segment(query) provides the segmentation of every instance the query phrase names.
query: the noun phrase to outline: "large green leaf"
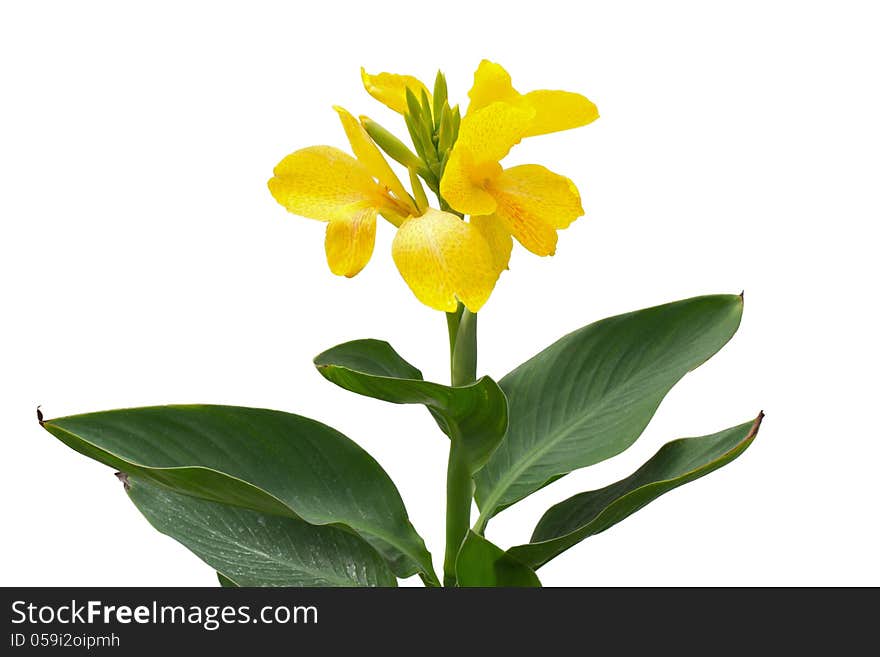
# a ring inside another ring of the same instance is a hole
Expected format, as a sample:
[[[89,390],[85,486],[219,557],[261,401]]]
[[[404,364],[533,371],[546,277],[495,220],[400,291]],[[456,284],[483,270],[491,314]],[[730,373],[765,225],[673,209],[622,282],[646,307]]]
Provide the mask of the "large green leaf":
[[[456,562],[456,573],[457,585],[461,587],[540,587],[541,583],[534,571],[481,536],[470,531],[462,544]]]
[[[537,524],[530,543],[511,548],[507,553],[536,569],[564,551],[586,538],[606,530],[672,489],[699,478],[734,460],[751,444],[757,434],[763,414],[754,420],[709,436],[676,440],[665,445],[635,473],[624,479],[601,489],[578,494],[550,508]]]
[[[694,298],[605,319],[567,335],[505,376],[499,383],[509,402],[510,418],[507,436],[477,476],[476,497],[482,513],[477,527],[482,529],[491,516],[567,473],[599,462],[626,450],[642,432],[665,395],[682,376],[711,357],[732,337],[739,325],[742,312],[742,297],[734,295],[713,295]]]
[[[348,342],[329,349],[313,359],[322,376],[344,388],[363,395],[398,404],[422,404],[428,407],[443,431],[452,439],[459,442],[472,473],[483,466],[502,440],[507,426],[507,405],[505,397],[497,383],[488,377],[483,377],[471,385],[455,387],[424,381],[421,372],[401,357],[387,342],[367,339]]]
[[[156,529],[180,542],[217,571],[221,584],[225,586],[293,586],[309,587],[328,586],[396,586],[396,580],[384,558],[364,540],[357,535],[332,526],[316,526],[294,518],[266,514],[239,507],[218,503],[179,493],[137,477],[127,477],[127,486],[130,499]]]
[[[354,442],[332,428],[302,416],[271,410],[227,406],[181,405],[117,410],[59,418],[44,422],[43,427],[73,449],[131,475],[137,475],[183,493],[266,513],[299,518],[314,525],[342,524],[358,532],[386,556],[399,576],[408,576],[419,570],[436,583],[429,554],[410,522],[397,489],[379,464]]]

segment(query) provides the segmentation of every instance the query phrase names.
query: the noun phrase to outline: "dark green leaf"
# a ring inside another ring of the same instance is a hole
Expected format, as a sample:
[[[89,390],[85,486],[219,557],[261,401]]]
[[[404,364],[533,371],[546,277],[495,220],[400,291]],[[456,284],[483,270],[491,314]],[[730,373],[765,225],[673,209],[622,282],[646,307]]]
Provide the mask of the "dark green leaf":
[[[128,477],[128,493],[131,500],[156,529],[180,542],[217,571],[223,586],[299,586],[304,587],[327,586],[396,586],[396,580],[383,557],[358,535],[330,526],[315,526],[298,519],[262,513],[181,494],[137,477]]]
[[[127,473],[142,477],[187,494],[268,513],[300,518],[313,525],[338,524],[350,527],[380,549],[400,576],[412,575],[417,568],[434,580],[431,560],[423,542],[410,523],[397,489],[379,464],[354,442],[330,427],[305,417],[272,410],[226,406],[184,405],[117,410],[66,417],[44,422],[43,427],[76,451]]]
[[[499,383],[509,402],[510,418],[507,436],[477,477],[476,497],[482,513],[477,525],[481,530],[494,514],[571,471],[600,462],[625,450],[639,437],[666,393],[688,372],[706,361],[732,337],[739,325],[742,312],[742,297],[734,295],[714,295],[694,298],[605,319],[567,335],[508,374]]]
[[[424,381],[421,372],[402,358],[387,342],[376,340],[358,340],[339,345],[324,352],[315,358],[315,365],[325,378],[348,390],[367,396],[398,404],[421,404],[426,405],[443,430],[451,439],[459,442],[472,473],[482,467],[503,438],[507,424],[507,407],[505,397],[498,385],[490,377],[484,377],[469,386],[452,387]]]
[[[699,478],[723,466],[738,457],[751,443],[757,434],[763,414],[754,420],[712,435],[696,438],[680,439],[666,444],[634,474],[605,488],[576,495],[550,508],[538,522],[530,543],[512,548],[508,551],[510,555],[536,569],[575,544],[614,525],[672,489]]]
[[[471,531],[463,543],[456,562],[456,575],[458,586],[463,587],[541,587],[540,581],[533,570],[509,555],[483,537]]]

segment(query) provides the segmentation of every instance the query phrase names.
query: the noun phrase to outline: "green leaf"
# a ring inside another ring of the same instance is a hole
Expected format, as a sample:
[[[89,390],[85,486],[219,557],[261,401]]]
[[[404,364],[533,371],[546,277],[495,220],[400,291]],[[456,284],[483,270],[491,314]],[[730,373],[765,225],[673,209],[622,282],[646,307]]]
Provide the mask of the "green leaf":
[[[430,556],[422,540],[411,525],[397,489],[379,464],[358,445],[332,428],[302,416],[271,410],[227,406],[181,405],[116,410],[66,417],[43,422],[43,427],[73,449],[128,474],[148,479],[177,491],[270,514],[291,516],[315,525],[336,524],[347,526],[360,534],[389,559],[395,572],[404,578],[419,570],[435,582]]]
[[[430,102],[425,94],[421,94],[421,101],[408,86],[405,91],[408,110],[405,119],[416,149],[427,165],[432,168],[438,164],[436,149],[433,140],[433,120],[431,114]]]
[[[638,438],[668,391],[688,372],[706,361],[732,337],[739,325],[742,312],[742,297],[734,295],[718,295],[693,298],[605,319],[567,335],[505,376],[499,383],[507,397],[510,410],[509,428],[505,439],[476,478],[476,498],[482,513],[476,527],[481,530],[493,515],[575,469],[590,466],[624,451]]]
[[[452,123],[452,111],[449,107],[448,103],[444,103],[440,110],[438,134],[438,153],[446,156],[452,145],[453,130]]]
[[[411,115],[407,114],[404,119],[414,147],[420,158],[425,164],[429,164],[430,160],[428,151],[423,139],[420,128],[417,122],[418,118]],[[430,176],[434,175],[432,171],[428,170]]]
[[[675,440],[665,445],[635,473],[624,479],[601,489],[578,494],[550,508],[537,524],[530,543],[511,548],[507,553],[536,569],[582,540],[606,530],[672,489],[699,478],[731,462],[744,452],[756,437],[763,417],[762,413],[754,420],[709,436]]]
[[[499,548],[480,535],[470,531],[461,546],[456,563],[456,575],[458,586],[463,587],[540,587],[541,583],[533,570]]]
[[[457,140],[459,132],[461,117],[460,110],[458,104],[453,108],[452,129],[452,140],[453,144]]]
[[[443,106],[447,105],[448,91],[445,76],[442,71],[438,71],[435,80],[433,95],[433,114],[435,122],[435,130],[439,128],[440,122],[439,120],[442,113]]]
[[[461,446],[471,472],[475,472],[484,465],[503,438],[507,425],[507,404],[503,392],[491,378],[483,377],[471,385],[455,387],[424,381],[421,372],[401,357],[387,342],[367,339],[348,342],[329,349],[313,359],[317,368],[324,377],[343,388],[362,395],[398,404],[423,404],[428,408],[444,432]]]
[[[422,118],[422,110],[419,98],[414,93],[408,86],[405,90],[405,94],[408,110],[408,115],[418,122],[421,122]]]
[[[128,494],[133,503],[156,529],[180,542],[217,571],[223,586],[290,586],[312,587],[323,586],[396,586],[396,580],[382,556],[358,535],[330,526],[315,526],[294,518],[266,514],[181,494],[136,477],[128,477]]]
[[[428,133],[433,139],[433,134],[435,130],[435,127],[433,123],[433,116],[432,103],[426,91],[422,88],[420,96],[420,100],[422,111],[422,116],[425,122],[426,135]]]
[[[227,587],[234,588],[240,586],[234,582],[230,579],[218,571],[216,574],[221,587]]]

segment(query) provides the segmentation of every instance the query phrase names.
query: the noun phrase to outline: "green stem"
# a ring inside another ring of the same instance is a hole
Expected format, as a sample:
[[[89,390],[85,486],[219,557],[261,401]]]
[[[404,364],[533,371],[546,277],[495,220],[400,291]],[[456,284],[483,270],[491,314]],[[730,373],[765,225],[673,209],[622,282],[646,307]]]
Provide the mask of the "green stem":
[[[451,340],[451,382],[453,386],[462,386],[472,384],[476,379],[477,355],[477,315],[462,307],[458,325],[457,334],[453,344]]]
[[[469,529],[474,485],[467,462],[463,458],[462,450],[457,448],[454,441],[450,448],[447,475],[446,541],[444,564],[444,586],[456,586],[455,565],[459,549]]]
[[[456,340],[464,306],[460,303],[456,312],[446,313],[448,333],[449,337],[450,371],[454,371],[454,357]]]
[[[469,529],[474,488],[474,483],[467,463],[460,445],[461,435],[451,435],[447,477],[446,543],[444,563],[444,586],[456,586],[455,563],[459,549]],[[456,312],[447,314],[450,342],[451,380],[453,386],[460,386],[472,383],[476,380],[477,340],[477,315],[460,305]]]
[[[488,517],[481,513],[478,517],[478,519],[473,528],[473,531],[477,534],[482,536],[484,532],[489,519]]]

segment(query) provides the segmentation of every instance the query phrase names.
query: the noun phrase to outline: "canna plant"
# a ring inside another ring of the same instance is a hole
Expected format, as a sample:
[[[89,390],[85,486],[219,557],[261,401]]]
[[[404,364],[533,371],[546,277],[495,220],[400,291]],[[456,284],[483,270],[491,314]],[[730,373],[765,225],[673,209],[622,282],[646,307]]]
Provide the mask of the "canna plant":
[[[387,402],[425,406],[449,441],[445,554],[440,575],[390,478],[373,458],[348,437],[317,421],[282,411],[227,406],[183,405],[116,410],[45,420],[40,425],[68,446],[117,470],[133,503],[157,530],[176,539],[215,569],[224,586],[396,586],[397,579],[418,575],[427,586],[487,587],[540,586],[536,570],[569,548],[617,523],[663,494],[731,462],[754,441],[763,415],[704,437],[678,439],[667,444],[632,475],[601,489],[580,493],[548,509],[526,543],[502,550],[485,535],[492,517],[568,473],[615,456],[634,444],[666,394],[683,376],[715,354],[737,331],[743,308],[742,295],[701,296],[607,318],[571,332],[498,380],[477,373],[477,315],[508,265],[514,241],[538,257],[554,254],[559,232],[584,214],[577,188],[569,179],[538,164],[505,167],[504,158],[522,139],[584,126],[599,118],[595,104],[575,92],[540,90],[520,94],[502,66],[483,60],[476,71],[465,114],[449,102],[444,75],[439,72],[431,90],[414,76],[361,73],[366,92],[402,116],[412,147],[373,120],[336,108],[352,154],[331,146],[310,146],[282,158],[268,184],[272,196],[291,213],[327,223],[325,249],[331,272],[352,278],[370,261],[379,217],[396,228],[391,255],[402,277],[418,301],[445,314],[450,342],[450,384],[428,381],[386,341],[362,338],[330,348],[313,360],[320,375],[343,389]],[[437,207],[430,207],[426,187],[436,198]],[[400,165],[399,178],[388,158]]]

